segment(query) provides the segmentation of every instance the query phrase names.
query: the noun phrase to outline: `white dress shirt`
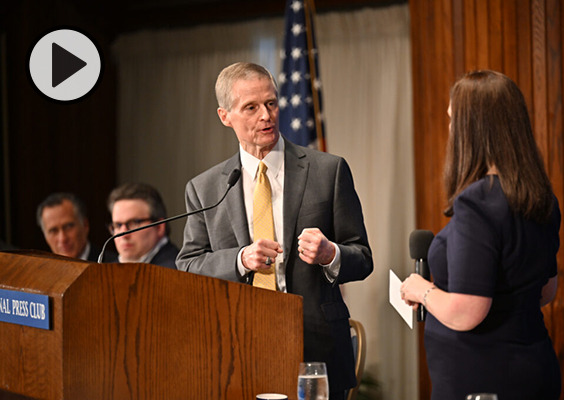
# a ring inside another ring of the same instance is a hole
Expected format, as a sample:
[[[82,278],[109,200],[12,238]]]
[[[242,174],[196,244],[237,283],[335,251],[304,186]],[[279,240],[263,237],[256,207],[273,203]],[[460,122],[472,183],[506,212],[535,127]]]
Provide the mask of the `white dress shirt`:
[[[259,164],[261,160],[267,167],[266,173],[271,185],[272,202],[275,233],[275,239],[283,249],[283,204],[284,182],[284,153],[285,147],[284,140],[281,135],[279,140],[271,151],[266,155],[264,159],[260,160],[243,150],[240,144],[240,153],[242,168],[242,181],[244,194],[244,198],[250,237],[254,242],[253,219],[253,198],[257,177]],[[286,292],[285,267],[283,260],[285,254],[281,253],[276,257],[275,263],[277,287],[279,291]],[[336,255],[332,263],[324,266],[325,275],[332,282],[338,274],[340,266],[340,249],[334,244],[336,251]],[[243,266],[242,259],[242,254],[243,248],[238,255],[237,263],[240,274],[245,275],[251,271]]]
[[[88,241],[83,251],[79,256],[79,258],[86,261],[88,260],[88,256],[90,252],[91,246],[90,242]]]

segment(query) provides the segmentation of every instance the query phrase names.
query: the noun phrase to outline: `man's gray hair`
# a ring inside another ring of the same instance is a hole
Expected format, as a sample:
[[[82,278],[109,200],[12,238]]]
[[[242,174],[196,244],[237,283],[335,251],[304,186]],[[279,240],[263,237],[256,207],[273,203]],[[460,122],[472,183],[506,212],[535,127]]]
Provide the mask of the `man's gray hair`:
[[[257,64],[245,62],[239,62],[230,65],[222,70],[217,79],[215,86],[216,97],[220,108],[231,111],[235,100],[233,97],[233,86],[236,81],[241,80],[249,80],[259,78],[265,78],[270,79],[276,91],[278,92],[276,81],[267,69]]]
[[[61,205],[65,200],[71,202],[75,210],[75,213],[82,224],[87,217],[87,209],[85,203],[79,197],[72,193],[66,192],[58,192],[50,195],[38,205],[36,212],[36,220],[39,227],[44,231],[42,216],[44,209]]]

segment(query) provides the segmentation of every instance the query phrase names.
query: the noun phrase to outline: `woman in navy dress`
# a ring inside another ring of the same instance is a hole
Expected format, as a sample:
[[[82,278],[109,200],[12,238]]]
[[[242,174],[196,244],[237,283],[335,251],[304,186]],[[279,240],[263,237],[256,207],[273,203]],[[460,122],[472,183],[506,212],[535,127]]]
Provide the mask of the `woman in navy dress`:
[[[470,393],[497,393],[499,400],[537,399],[550,400],[560,398],[561,378],[559,364],[544,322],[541,307],[553,300],[557,287],[557,269],[556,256],[559,246],[560,211],[533,135],[524,98],[516,84],[503,74],[488,70],[469,72],[452,87],[448,113],[451,119],[445,171],[445,186],[448,202],[445,214],[452,217],[448,224],[434,239],[429,250],[428,260],[433,279],[432,283],[413,273],[401,286],[402,298],[415,308],[423,303],[428,311],[425,327],[425,346],[432,387],[432,400],[462,400]]]

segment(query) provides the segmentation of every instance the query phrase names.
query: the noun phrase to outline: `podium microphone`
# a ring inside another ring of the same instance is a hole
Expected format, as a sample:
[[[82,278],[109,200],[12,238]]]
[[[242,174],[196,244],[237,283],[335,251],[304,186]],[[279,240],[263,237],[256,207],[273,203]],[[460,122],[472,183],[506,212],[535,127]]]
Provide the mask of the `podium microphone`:
[[[218,206],[225,198],[230,189],[236,184],[239,179],[241,175],[241,169],[234,169],[230,174],[228,178],[228,186],[224,194],[220,200],[215,204],[211,206],[188,212],[175,216],[165,219],[157,221],[147,225],[126,231],[116,234],[107,239],[103,246],[98,258],[98,263],[102,263],[103,261],[105,250],[108,243],[116,238],[145,229],[161,224],[169,222],[180,218],[187,217],[191,215],[209,210],[214,208]]]
[[[410,235],[409,241],[410,257],[415,260],[415,273],[420,275],[427,280],[430,280],[430,272],[427,261],[429,247],[435,235],[430,230],[415,230]],[[425,321],[426,310],[423,304],[419,304],[417,311],[417,321],[420,322]]]

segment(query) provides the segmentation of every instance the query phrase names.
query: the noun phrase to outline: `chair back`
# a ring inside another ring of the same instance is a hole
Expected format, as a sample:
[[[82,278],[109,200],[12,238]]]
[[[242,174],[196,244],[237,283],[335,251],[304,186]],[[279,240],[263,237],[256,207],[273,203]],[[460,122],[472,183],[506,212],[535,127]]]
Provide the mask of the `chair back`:
[[[351,337],[355,358],[355,371],[357,382],[356,386],[348,391],[347,400],[355,400],[360,386],[364,368],[366,353],[366,339],[364,327],[360,322],[352,319],[349,319],[351,330]]]

